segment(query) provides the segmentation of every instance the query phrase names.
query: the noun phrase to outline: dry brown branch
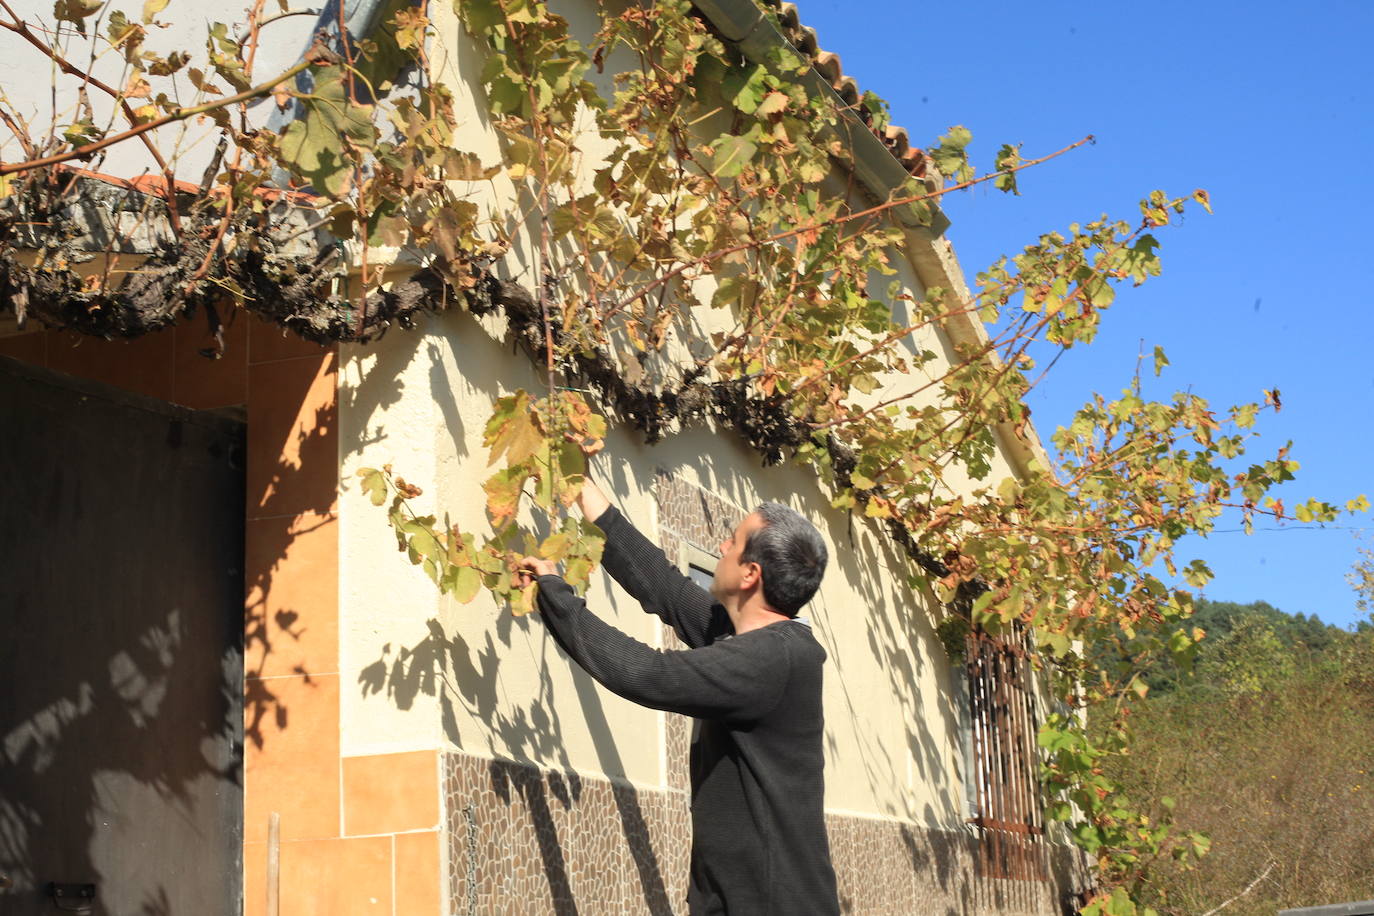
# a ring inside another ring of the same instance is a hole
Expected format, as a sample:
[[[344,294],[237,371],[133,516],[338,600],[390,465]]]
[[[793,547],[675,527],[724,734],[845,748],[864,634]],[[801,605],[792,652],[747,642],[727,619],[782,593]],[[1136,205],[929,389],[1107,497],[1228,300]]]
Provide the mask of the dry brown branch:
[[[618,310],[688,270],[701,267],[731,255],[767,244],[785,240],[835,225],[839,225],[892,210],[897,207],[939,199],[946,194],[968,188],[1051,160],[1095,140],[1093,134],[1050,154],[934,191],[919,195],[894,198],[864,210],[801,226],[763,238],[717,250],[682,264],[634,291],[615,305],[613,310]]]
[[[1271,861],[1259,875],[1245,888],[1240,892],[1216,907],[1201,915],[1203,916],[1213,916],[1232,903],[1243,897],[1249,893],[1265,879],[1276,863]]]

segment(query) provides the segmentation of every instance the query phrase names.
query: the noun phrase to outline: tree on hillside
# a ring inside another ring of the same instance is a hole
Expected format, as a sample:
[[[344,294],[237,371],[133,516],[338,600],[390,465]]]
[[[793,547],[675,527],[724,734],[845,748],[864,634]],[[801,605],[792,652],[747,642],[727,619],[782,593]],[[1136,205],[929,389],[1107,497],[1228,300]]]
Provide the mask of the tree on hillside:
[[[1374,628],[1374,549],[1368,541],[1362,541],[1359,546],[1357,559],[1347,576],[1347,580],[1356,593],[1356,608],[1368,615],[1368,619],[1359,621],[1357,627],[1361,633]]]
[[[1119,629],[1112,640],[1105,640],[1087,650],[1102,669],[1112,671],[1119,680],[1139,677],[1153,695],[1200,683],[1215,686],[1221,679],[1216,673],[1224,669],[1239,675],[1242,669],[1291,668],[1294,660],[1311,658],[1337,646],[1347,632],[1320,620],[1316,615],[1289,614],[1261,600],[1245,604],[1201,599],[1195,601],[1193,615],[1177,625],[1200,629],[1206,636],[1191,653],[1175,656],[1142,651],[1140,638],[1128,638]]]
[[[1289,614],[1263,601],[1257,601],[1246,604],[1201,599],[1195,603],[1194,623],[1207,630],[1209,636],[1220,638],[1229,635],[1239,622],[1247,618],[1259,619],[1271,624],[1280,639],[1287,645],[1318,652],[1330,647],[1341,632],[1340,628],[1323,622],[1315,614],[1309,615],[1303,613]]]
[[[1258,413],[1279,407],[1278,393],[1221,410],[1189,391],[1153,402],[1138,380],[1118,396],[1093,395],[1053,440],[1060,461],[1002,481],[990,476],[999,441],[1032,448],[1024,397],[1041,375],[1033,357],[1091,343],[1118,293],[1160,274],[1159,234],[1207,194],[1148,192],[1130,220],[1097,219],[1047,233],[977,275],[976,289],[930,286],[920,300],[893,302],[891,251],[940,229],[939,198],[984,183],[1016,193],[1023,170],[1058,153],[1030,157],[1009,143],[974,168],[968,130],[955,126],[912,159],[885,197],[866,205],[837,190],[854,168],[853,137],[883,136],[889,116],[875,95],[850,104],[807,83],[813,62],[781,43],[762,53],[726,43],[686,1],[606,7],[588,45],[542,0],[457,0],[466,40],[486,56],[480,81],[502,153],[484,161],[458,130],[433,7],[385,2],[371,25],[325,22],[303,60],[274,73],[257,72],[263,31],[280,19],[257,1],[244,24],[210,26],[204,55],[160,45],[167,3],[150,0],[132,14],[96,0],[60,1],[48,26],[0,2],[15,48],[59,75],[53,122],[0,103],[12,140],[0,165],[0,289],[17,317],[103,336],[135,336],[201,314],[214,332],[233,310],[252,311],[312,339],[367,342],[394,325],[453,308],[504,316],[511,337],[542,370],[544,389],[499,397],[485,431],[497,470],[483,485],[490,525],[460,532],[419,506],[420,489],[380,468],[361,481],[396,528],[401,545],[438,587],[466,602],[484,588],[524,612],[534,599],[513,573],[526,534],[516,521],[523,506],[549,518],[553,534],[531,545],[584,582],[600,553],[599,534],[565,515],[611,418],[654,441],[706,422],[734,430],[767,464],[789,459],[811,468],[833,504],[882,527],[911,559],[905,575],[949,613],[990,634],[1029,633],[1068,713],[1052,716],[1041,731],[1052,814],[1094,858],[1105,890],[1087,910],[1131,914],[1159,857],[1193,858],[1206,844],[1131,806],[1102,765],[1126,747],[1128,709],[1142,682],[1115,676],[1078,648],[1125,637],[1141,651],[1188,655],[1197,639],[1189,590],[1169,586],[1163,572],[1205,585],[1207,565],[1174,556],[1180,537],[1210,530],[1224,510],[1307,521],[1334,518],[1340,509],[1316,499],[1288,509],[1268,493],[1296,469],[1286,450],[1252,462],[1245,457]],[[93,192],[89,175],[119,143],[143,146],[155,172],[90,221],[71,199]],[[200,122],[221,142],[194,184],[179,183],[180,126]],[[537,253],[538,268],[522,287],[505,258],[514,245]],[[723,315],[722,329],[703,335],[691,315]],[[275,107],[279,126],[268,130],[251,105]],[[607,60],[622,68],[615,82],[596,81]],[[395,251],[417,266],[398,280]],[[788,28],[770,8],[766,21],[782,35]],[[1098,710],[1090,734],[1077,710]]]
[[[1259,616],[1241,616],[1229,633],[1214,642],[1207,642],[1197,667],[1198,681],[1232,694],[1257,695],[1274,689],[1292,678],[1296,666],[1294,649],[1282,640],[1272,623]]]

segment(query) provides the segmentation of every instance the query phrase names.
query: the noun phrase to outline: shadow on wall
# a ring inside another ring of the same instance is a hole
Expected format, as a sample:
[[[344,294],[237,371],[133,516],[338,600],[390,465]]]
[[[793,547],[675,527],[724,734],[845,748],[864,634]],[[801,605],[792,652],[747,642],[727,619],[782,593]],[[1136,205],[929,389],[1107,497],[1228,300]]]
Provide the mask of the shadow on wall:
[[[543,770],[519,763],[454,754],[448,758],[446,784],[449,800],[450,853],[449,911],[464,916],[508,910],[514,899],[524,903],[523,911],[555,914],[635,912],[672,916],[671,900],[683,901],[689,831],[685,796],[636,789],[627,782]],[[628,822],[615,813],[642,809],[650,813],[644,821]]]
[[[525,899],[549,899],[556,912],[571,912],[588,899],[576,891],[580,855],[570,823],[597,809],[583,798],[587,781],[572,772],[558,710],[568,710],[571,697],[558,697],[549,670],[557,651],[535,637],[535,689],[514,700],[501,681],[501,666],[513,647],[512,633],[540,625],[502,613],[490,627],[476,634],[454,631],[437,618],[427,621],[425,635],[408,644],[384,643],[357,672],[356,683],[363,699],[381,699],[401,710],[413,710],[421,697],[433,698],[450,744],[470,747],[476,734],[487,744],[479,753],[514,759],[483,762],[484,771],[465,776],[466,796],[450,797],[452,878],[465,889],[452,900],[456,911],[482,911],[481,897],[493,884],[479,875],[501,867],[520,881],[518,852],[487,847],[476,835],[494,833],[538,854],[525,865],[541,876]],[[834,543],[852,548],[836,550],[835,570],[859,590],[859,606],[836,609],[820,604],[811,609],[823,628],[831,629],[832,615],[861,613],[867,626],[863,642],[851,641],[848,656],[832,651],[830,673],[846,706],[832,711],[831,743],[864,708],[863,694],[884,681],[900,714],[904,739],[884,741],[859,729],[844,753],[857,762],[878,797],[891,797],[894,780],[904,790],[909,758],[914,781],[928,788],[923,811],[890,810],[885,813],[915,822],[898,825],[905,840],[891,849],[957,913],[975,913],[1007,906],[1042,912],[1033,889],[976,878],[973,839],[960,825],[959,799],[949,751],[958,727],[944,656],[922,599],[891,605],[911,564],[879,535],[841,513],[824,510]],[[517,386],[510,356],[467,314],[442,317],[442,334],[463,344],[462,354],[446,358],[441,341],[416,335],[382,347],[366,379],[341,394],[349,419],[369,446],[385,441],[388,431],[375,412],[396,400],[395,381],[412,362],[427,361],[428,394],[442,419],[452,450],[439,461],[469,459],[470,402],[487,402]],[[652,911],[671,912],[663,849],[634,840],[653,832],[653,804],[631,791],[612,794],[623,842],[636,851],[626,865],[637,880],[639,896]],[[572,682],[603,773],[622,774],[625,768],[595,685],[578,671]],[[718,435],[694,430],[675,447],[642,456],[662,465],[665,452],[683,455],[697,468],[702,453],[737,447],[746,467],[759,459]],[[715,493],[738,504],[751,499],[739,479],[706,482]],[[850,909],[864,910],[873,890],[854,886],[848,892]],[[501,825],[478,824],[487,804],[510,813]],[[627,489],[620,462],[602,468],[618,491]],[[919,694],[922,682],[940,684],[942,699],[933,704]],[[765,496],[779,486],[764,474],[756,483]],[[852,880],[863,881],[864,864],[856,861]],[[611,586],[604,578],[593,591],[603,595]],[[852,655],[866,643],[870,659]],[[692,450],[694,436],[709,446]],[[645,463],[643,486],[654,473]],[[550,762],[562,772],[539,770]],[[469,477],[458,484],[476,489]],[[378,511],[374,524],[386,526]]]
[[[332,353],[235,312],[225,327],[223,359],[208,360],[199,352],[215,344],[198,325],[183,325],[130,341],[101,341],[50,331],[0,339],[0,354],[54,370],[52,391],[78,391],[78,403],[47,401],[30,391],[2,399],[8,447],[0,452],[4,550],[17,572],[0,583],[9,629],[0,664],[9,679],[0,695],[0,872],[15,880],[15,889],[0,893],[7,914],[19,899],[50,912],[38,889],[48,881],[98,884],[105,910],[148,914],[236,912],[244,827],[242,779],[245,740],[259,752],[312,716],[295,704],[324,694],[318,673],[337,673],[336,564],[337,423]],[[194,876],[223,876],[232,884],[195,898]],[[228,425],[232,446],[206,445],[205,436]],[[253,426],[244,442],[245,407]],[[119,420],[91,418],[114,409]]]
[[[979,837],[963,821],[958,763],[950,752],[958,746],[957,678],[936,635],[928,608],[936,606],[933,597],[911,592],[902,585],[914,566],[884,535],[865,522],[818,506],[836,548],[827,577],[838,575],[858,593],[855,599],[834,607],[822,595],[808,608],[830,653],[826,674],[832,694],[840,698],[827,709],[827,740],[831,754],[846,761],[844,777],[865,779],[893,822],[883,822],[843,815],[827,816],[845,913],[907,912],[912,907],[946,908],[947,913],[1057,913],[1056,888],[1077,886],[1059,875],[1054,883],[992,878],[982,863]],[[730,447],[725,439],[691,431],[668,454],[689,456],[664,471],[668,478],[701,476],[708,492],[733,502],[741,515],[755,498],[796,502],[795,475],[763,469],[749,487],[737,473],[715,473],[715,468],[758,462],[742,448],[732,464],[703,467],[699,455],[718,454]],[[1049,846],[1049,863],[1057,873],[1070,857]],[[874,695],[882,697],[883,717],[872,729]],[[887,709],[896,709],[900,729],[893,728]],[[905,874],[889,871],[894,861],[905,862]],[[800,500],[817,508],[819,494]]]
[[[394,650],[384,645],[380,658],[363,668],[357,679],[363,696],[384,695],[401,710],[411,709],[420,694],[438,698],[446,738],[456,747],[464,745],[458,722],[460,711],[480,725],[491,755],[512,755],[513,760],[490,759],[486,785],[478,778],[469,778],[465,798],[450,799],[450,809],[469,810],[469,818],[490,817],[493,810],[506,810],[505,823],[488,829],[507,838],[494,847],[468,851],[476,860],[472,870],[492,873],[488,887],[516,872],[522,852],[537,848],[538,860],[545,882],[522,893],[527,900],[547,896],[556,913],[576,912],[577,901],[589,899],[577,891],[570,870],[591,868],[593,863],[574,859],[571,848],[576,834],[570,823],[616,814],[644,904],[654,913],[672,913],[661,854],[647,839],[654,830],[637,792],[626,783],[615,781],[609,799],[614,807],[583,797],[584,780],[572,769],[563,740],[555,688],[548,669],[556,654],[550,639],[541,643],[538,693],[527,702],[512,707],[501,685],[499,669],[502,652],[489,631],[476,651],[459,635],[447,635],[438,620],[428,621],[429,634],[415,644]],[[603,773],[623,775],[624,767],[594,682],[580,671],[574,674],[574,685]],[[516,619],[505,613],[498,619],[497,632],[508,650],[510,629],[531,627],[528,618]],[[557,761],[563,772],[543,770],[548,761]],[[472,796],[487,793],[486,804],[476,802]],[[581,833],[594,831],[597,825],[588,825]],[[618,841],[602,838],[608,848]],[[501,802],[494,806],[490,792]]]
[[[331,404],[302,412],[282,438],[254,428],[251,433],[255,446],[249,457],[244,626],[246,656],[244,728],[245,739],[261,750],[271,734],[290,728],[288,701],[273,686],[272,678],[294,674],[310,685],[315,674],[337,671],[336,564],[338,525],[335,504],[337,469],[337,409]],[[296,378],[293,387],[277,391],[283,411],[307,396],[304,378]]]
[[[0,453],[0,550],[7,561],[0,592],[6,620],[0,650],[0,869],[14,887],[0,892],[0,911],[26,916],[54,912],[45,890],[47,882],[96,884],[100,911],[165,916],[236,911],[241,837],[242,759],[241,710],[244,443],[242,425],[0,359],[0,423],[7,441]]]
[[[244,730],[256,783],[244,815],[248,841],[265,841],[270,811],[283,810],[282,837],[331,836],[337,831],[339,690],[339,524],[338,520],[340,420],[339,355],[261,322],[253,322],[250,341],[249,436],[244,633],[246,645]],[[373,400],[358,406],[370,413],[402,398],[405,383],[397,379],[368,391]]]
[[[1056,847],[1045,844],[1047,878],[1053,872],[1054,882],[993,878],[985,871],[980,835],[963,823],[960,773],[950,766],[949,749],[958,739],[958,717],[953,669],[935,632],[928,608],[936,606],[933,596],[915,594],[899,585],[892,590],[908,599],[894,608],[880,583],[899,582],[915,570],[912,562],[884,537],[857,520],[845,519],[843,527],[832,522],[831,534],[836,544],[847,543],[852,549],[838,551],[840,567],[861,592],[867,625],[866,638],[872,661],[884,675],[900,710],[915,780],[931,791],[920,812],[890,812],[915,823],[900,827],[902,847],[919,889],[942,901],[945,916],[972,916],[976,914],[1057,914],[1057,886],[1075,886],[1062,871],[1068,857],[1056,853]],[[841,885],[842,897],[850,896],[854,911],[863,912],[877,904],[863,884],[863,869],[855,868]],[[885,752],[874,753],[861,741],[860,752],[869,779],[895,778]],[[851,715],[860,713],[844,680],[845,659],[832,656]],[[919,691],[923,681],[938,684],[941,693],[937,704],[925,703]],[[822,604],[816,616],[827,616],[833,611]]]
[[[842,528],[832,524],[831,532],[836,544],[847,542],[852,549],[839,552],[842,567],[864,596],[868,647],[902,713],[908,749],[917,780],[934,789],[919,813],[893,812],[915,823],[900,827],[902,846],[919,888],[924,881],[947,916],[973,916],[977,914],[1060,914],[1060,888],[1083,887],[1084,876],[1074,868],[1079,856],[1075,851],[1046,842],[1041,845],[1046,881],[991,877],[984,862],[986,838],[964,824],[960,772],[951,767],[947,750],[959,738],[954,671],[935,632],[928,608],[937,606],[933,596],[896,587],[909,600],[892,609],[880,582],[899,581],[914,570],[913,563],[888,540],[855,519]],[[853,910],[862,912],[876,904],[863,887],[862,869],[853,869],[849,886],[840,888],[859,904]],[[918,691],[923,679],[937,683],[941,692],[933,718]],[[883,774],[866,748],[862,756],[870,779]],[[865,570],[855,563],[861,557],[870,558],[873,567]],[[836,659],[836,666],[843,682],[843,659]],[[850,691],[845,686],[846,701],[854,712]]]
[[[934,809],[926,805],[926,825],[951,825],[961,819],[955,773],[951,771],[948,750],[957,738],[958,720],[944,654],[927,610],[931,601],[910,591],[902,584],[914,565],[867,522],[830,508],[807,468],[762,468],[759,457],[734,438],[698,429],[679,434],[680,444],[651,456],[667,475],[691,479],[699,474],[708,492],[737,506],[742,517],[758,499],[772,499],[802,508],[811,517],[819,516],[834,547],[825,582],[840,578],[854,590],[855,600],[840,607],[830,605],[823,590],[804,610],[817,624],[828,652],[826,676],[844,706],[828,709],[827,750],[857,763],[876,798],[906,793],[909,755],[916,785],[928,787],[943,814],[932,817]],[[861,727],[870,712],[864,693],[877,687],[870,672],[879,671],[886,687],[882,705],[899,709],[904,741],[902,747],[883,742],[882,732],[891,728],[885,720],[877,731]],[[853,651],[856,642],[827,643],[827,638],[850,630],[862,626],[869,657],[857,657]],[[716,467],[758,467],[750,487],[734,472],[717,473]],[[940,685],[940,701],[931,703],[919,693],[924,680]],[[917,811],[899,810],[889,803],[883,815],[916,819]],[[728,453],[731,460],[704,464],[701,456]],[[622,487],[629,484],[619,475],[613,482]],[[840,747],[841,734],[854,742]]]
[[[509,763],[497,760],[474,791],[484,792],[523,824],[507,823],[503,831],[531,830],[529,850],[538,850],[537,862],[526,863],[541,872],[544,880],[534,896],[547,895],[560,912],[575,912],[578,901],[600,899],[576,892],[578,862],[570,860],[570,823],[589,805],[582,789],[587,782],[572,771],[558,710],[569,708],[557,696],[550,668],[569,664],[550,639],[532,638],[537,685],[532,696],[513,698],[502,683],[501,665],[513,648],[516,629],[526,633],[543,626],[503,609],[491,627],[474,637],[448,631],[438,618],[427,620],[425,635],[405,646],[389,641],[377,648],[375,659],[357,669],[356,684],[362,698],[383,698],[400,711],[412,710],[422,696],[436,701],[445,737],[455,748],[471,744],[473,735],[483,735],[485,755],[510,758]],[[385,442],[390,432],[377,415],[400,400],[399,382],[409,365],[427,363],[428,395],[440,413],[450,446],[440,450],[439,461],[468,459],[468,425],[462,409],[470,401],[484,407],[519,384],[494,367],[511,367],[512,357],[471,315],[459,313],[431,320],[430,334],[407,334],[371,351],[355,350],[354,357],[374,357],[365,377],[356,377],[351,364],[339,396],[351,431],[346,446],[353,455]],[[638,895],[653,912],[672,912],[662,866],[652,844],[638,839],[650,835],[649,818],[635,790],[619,784],[602,814],[618,819],[630,857],[627,865],[638,880]],[[602,772],[616,779],[626,768],[593,680],[576,670],[573,685]],[[462,374],[455,378],[437,335],[462,343]],[[486,869],[512,865],[510,849],[494,849],[484,861]],[[383,512],[367,507],[366,522],[385,528]],[[443,513],[441,484],[430,481],[437,507]],[[540,391],[530,369],[526,389]],[[404,455],[396,455],[398,473],[405,474]],[[422,578],[420,570],[406,569],[406,573]],[[562,772],[541,770],[551,763]],[[476,487],[469,477],[462,485]]]

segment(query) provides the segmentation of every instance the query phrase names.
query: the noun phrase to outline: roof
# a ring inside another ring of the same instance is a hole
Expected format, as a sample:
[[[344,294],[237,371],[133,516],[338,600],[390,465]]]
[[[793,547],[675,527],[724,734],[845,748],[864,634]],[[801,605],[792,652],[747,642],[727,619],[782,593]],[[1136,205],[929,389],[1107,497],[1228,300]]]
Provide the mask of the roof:
[[[165,199],[167,195],[167,184],[164,176],[145,172],[130,179],[63,163],[58,163],[55,168],[82,178],[93,180],[148,196]],[[260,198],[275,201],[280,200],[305,206],[319,205],[323,199],[310,191],[286,190],[266,186],[255,188],[253,193]],[[175,180],[174,187],[177,194],[197,197],[206,192],[200,185],[184,180]],[[208,190],[209,197],[223,198],[229,191],[220,184],[212,184]]]
[[[855,80],[844,73],[840,56],[820,48],[815,30],[802,24],[795,4],[781,0],[759,0],[764,7],[776,14],[782,31],[794,48],[807,58],[815,69],[843,100],[884,144],[910,175],[919,179],[924,179],[931,190],[937,190],[940,182],[938,171],[922,149],[911,144],[907,130],[903,127],[890,125],[880,129],[874,126],[872,113],[861,103],[862,91]]]

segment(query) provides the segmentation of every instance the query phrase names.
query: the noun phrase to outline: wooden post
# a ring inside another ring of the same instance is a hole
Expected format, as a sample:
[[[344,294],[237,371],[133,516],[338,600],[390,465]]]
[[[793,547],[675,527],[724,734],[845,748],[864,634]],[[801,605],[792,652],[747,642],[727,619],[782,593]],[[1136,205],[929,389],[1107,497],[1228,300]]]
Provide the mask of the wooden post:
[[[266,910],[267,916],[279,916],[280,843],[280,815],[276,812],[271,812],[269,820],[269,828],[267,866],[267,893]]]

